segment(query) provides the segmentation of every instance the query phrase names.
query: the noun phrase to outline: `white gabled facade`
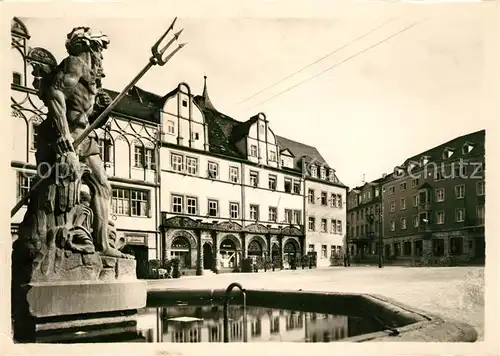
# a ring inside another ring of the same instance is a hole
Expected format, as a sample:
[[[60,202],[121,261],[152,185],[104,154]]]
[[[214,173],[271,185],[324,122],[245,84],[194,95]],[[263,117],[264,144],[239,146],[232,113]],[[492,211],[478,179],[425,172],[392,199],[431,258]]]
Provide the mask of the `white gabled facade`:
[[[161,209],[165,220],[173,221],[182,216],[205,226],[198,236],[196,229],[181,229],[165,226],[165,258],[181,257],[185,265],[195,267],[198,254],[198,244],[203,244],[204,267],[213,268],[214,256],[207,258],[207,254],[218,254],[219,268],[232,268],[243,258],[250,256],[261,258],[265,255],[269,256],[274,245],[279,245],[277,236],[269,231],[282,229],[294,223],[293,218],[288,219],[285,215],[288,211],[297,211],[297,216],[302,216],[303,202],[303,182],[298,173],[286,174],[279,168],[279,147],[266,119],[262,113],[246,122],[240,137],[234,141],[233,149],[238,150],[237,154],[224,147],[217,154],[210,149],[215,143],[210,141],[210,131],[216,123],[207,123],[202,105],[194,98],[188,85],[183,83],[165,97],[161,118],[162,136],[161,161]],[[287,240],[290,253],[301,255],[304,246],[296,236],[290,236]],[[216,224],[232,224],[234,231],[216,231]],[[303,219],[299,218],[295,223],[299,229]],[[229,119],[231,125],[242,124]],[[230,138],[223,136],[224,146]],[[274,246],[275,256],[279,247]],[[192,140],[185,140],[186,135]]]

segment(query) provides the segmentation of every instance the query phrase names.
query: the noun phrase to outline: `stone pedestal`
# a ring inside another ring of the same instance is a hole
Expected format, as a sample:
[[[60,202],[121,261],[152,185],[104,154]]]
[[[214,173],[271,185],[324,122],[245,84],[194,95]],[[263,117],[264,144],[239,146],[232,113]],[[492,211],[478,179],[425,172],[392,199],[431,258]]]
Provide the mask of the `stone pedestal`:
[[[25,287],[27,290],[27,299],[30,314],[37,318],[45,317],[74,315],[138,309],[146,306],[147,290],[147,286],[145,281],[134,280],[136,281],[91,282],[66,282],[32,283]]]
[[[77,328],[81,324],[100,324],[103,320],[137,312],[135,310],[146,307],[147,293],[147,285],[145,281],[135,280],[128,281],[84,281],[62,282],[50,282],[32,283],[22,286],[17,289],[16,297],[13,301],[14,337],[17,342],[35,342],[37,330],[48,322],[54,325],[60,325],[60,329],[69,328]]]
[[[131,259],[104,257],[97,254],[68,253],[57,249],[48,252],[36,267],[28,274],[30,267],[21,265],[19,259],[14,259],[12,285],[12,310],[14,338],[17,342],[37,342],[37,329],[48,322],[54,325],[60,325],[61,329],[67,328],[71,329],[76,328],[85,320],[84,324],[97,325],[103,322],[103,318],[120,317],[125,313],[133,313],[146,306],[147,294],[147,286],[145,281],[136,280],[136,261]]]

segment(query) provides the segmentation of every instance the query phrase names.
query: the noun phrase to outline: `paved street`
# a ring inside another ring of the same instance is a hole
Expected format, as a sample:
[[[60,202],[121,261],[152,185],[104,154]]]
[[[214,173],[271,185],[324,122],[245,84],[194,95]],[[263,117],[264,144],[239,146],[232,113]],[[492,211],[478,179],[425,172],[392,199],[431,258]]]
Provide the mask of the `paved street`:
[[[387,267],[380,269],[373,267],[337,267],[321,269],[267,272],[268,273],[236,274],[232,273],[215,275],[182,277],[176,280],[151,280],[147,282],[152,289],[171,288],[225,288],[230,282],[239,282],[246,288],[252,288],[323,291],[366,293],[379,294],[429,312],[469,323],[477,329],[480,340],[484,337],[484,267],[422,268]]]

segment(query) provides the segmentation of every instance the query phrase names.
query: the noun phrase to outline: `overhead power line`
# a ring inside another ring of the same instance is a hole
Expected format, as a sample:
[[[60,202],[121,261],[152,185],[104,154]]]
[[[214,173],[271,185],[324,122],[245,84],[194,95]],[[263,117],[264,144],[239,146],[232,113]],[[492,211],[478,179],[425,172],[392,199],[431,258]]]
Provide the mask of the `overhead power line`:
[[[331,70],[352,59],[376,47],[408,30],[418,24],[420,22],[416,22],[393,34],[376,43],[375,44],[364,49],[352,55],[330,67],[290,87],[251,107],[252,108],[256,107],[273,99],[301,85]]]
[[[380,25],[373,28],[367,32],[360,36],[352,40],[337,48],[333,51],[327,54],[313,62],[302,68],[294,72],[282,79],[272,84],[252,95],[248,97],[237,103],[237,105],[241,104],[268,90],[292,77],[297,74],[298,74],[314,65],[327,58],[347,47],[352,44],[366,37],[395,20],[395,18],[393,18]]]

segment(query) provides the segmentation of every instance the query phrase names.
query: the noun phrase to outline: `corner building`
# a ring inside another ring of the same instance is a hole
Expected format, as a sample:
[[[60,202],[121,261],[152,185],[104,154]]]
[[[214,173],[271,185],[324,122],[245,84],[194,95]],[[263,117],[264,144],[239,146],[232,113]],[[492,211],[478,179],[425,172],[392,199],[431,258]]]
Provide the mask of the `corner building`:
[[[485,145],[485,131],[481,130],[454,139],[408,159],[391,174],[387,178],[384,182],[382,191],[384,231],[384,257],[394,257],[400,259],[425,256],[439,257],[451,256],[457,259],[475,260],[480,263],[484,263],[485,251]]]

